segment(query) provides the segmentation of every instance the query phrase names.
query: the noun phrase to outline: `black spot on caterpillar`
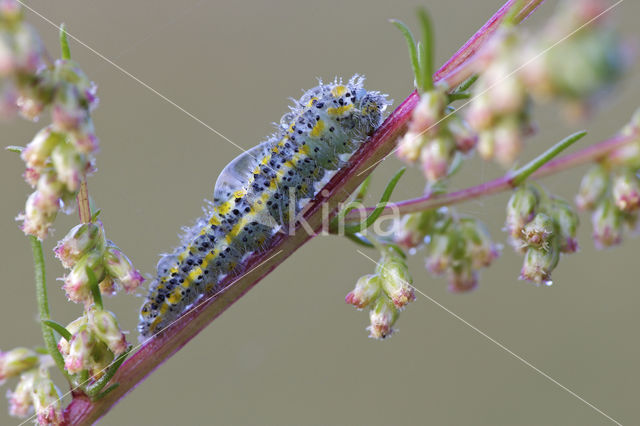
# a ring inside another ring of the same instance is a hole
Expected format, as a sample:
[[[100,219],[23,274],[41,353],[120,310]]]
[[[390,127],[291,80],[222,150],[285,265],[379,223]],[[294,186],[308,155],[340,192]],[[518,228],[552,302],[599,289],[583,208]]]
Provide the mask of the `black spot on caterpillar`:
[[[146,337],[158,332],[180,316],[202,296],[219,290],[218,283],[251,254],[265,245],[274,234],[289,224],[290,213],[299,213],[308,201],[316,195],[335,173],[339,169],[345,166],[349,158],[381,123],[383,113],[389,103],[385,95],[363,89],[363,77],[356,75],[345,84],[338,80],[310,89],[291,107],[291,111],[283,116],[276,132],[268,139],[235,159],[224,168],[215,185],[214,198],[205,215],[196,221],[195,225],[185,230],[182,244],[173,253],[162,256],[157,267],[157,275],[150,286],[148,296],[141,309],[138,329],[141,335]]]

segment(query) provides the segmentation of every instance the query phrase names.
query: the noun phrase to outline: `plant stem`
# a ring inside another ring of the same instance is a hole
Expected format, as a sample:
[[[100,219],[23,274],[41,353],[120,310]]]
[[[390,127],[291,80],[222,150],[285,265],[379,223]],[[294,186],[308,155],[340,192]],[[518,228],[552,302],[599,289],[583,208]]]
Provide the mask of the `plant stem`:
[[[92,220],[92,218],[89,197],[86,176],[84,173],[83,175],[80,188],[76,198],[78,207],[79,216],[82,223],[90,223]]]
[[[42,244],[38,238],[34,236],[29,236],[32,248],[34,263],[34,267],[36,290],[38,309],[41,325],[43,339],[48,352],[60,370],[69,381],[70,379],[64,367],[64,360],[57,347],[57,342],[51,328],[42,321],[46,320],[50,320],[50,313],[48,303],[45,268]]]
[[[389,214],[393,212],[401,214],[413,213],[461,203],[473,199],[490,195],[514,188],[519,182],[515,179],[516,175],[508,173],[503,176],[494,180],[447,194],[439,195],[428,195],[408,200],[388,204],[382,214]],[[612,138],[548,162],[531,174],[532,178],[536,179],[551,175],[586,163],[597,161],[613,150],[638,139],[638,135],[619,135]],[[376,207],[367,207],[366,212],[373,211]],[[358,220],[355,216],[351,218],[347,214],[347,219]]]
[[[277,234],[265,250],[252,256],[238,268],[239,277],[228,277],[220,283],[221,291],[214,296],[207,298],[181,317],[169,327],[145,342],[139,350],[128,358],[116,373],[112,382],[120,384],[103,398],[93,402],[85,395],[77,393],[65,411],[65,420],[72,425],[89,425],[101,418],[123,397],[131,391],[148,375],[174,354],[288,257],[316,234],[309,235],[299,225],[294,235]],[[338,171],[320,194],[313,199],[304,217],[310,228],[320,232],[323,224],[322,206],[326,204],[335,216],[337,209],[360,185],[380,162],[394,149],[396,139],[404,133],[420,96],[414,91],[394,111],[351,159],[349,166]],[[543,0],[529,1],[521,10],[519,17],[525,11],[529,14]],[[433,81],[449,81],[448,73],[439,70]],[[497,12],[502,16],[518,2],[510,1]],[[487,37],[483,37],[471,45],[476,51]],[[463,47],[456,55],[467,58],[471,55]],[[463,64],[463,60],[455,62],[457,67]],[[495,15],[489,22],[496,21]]]

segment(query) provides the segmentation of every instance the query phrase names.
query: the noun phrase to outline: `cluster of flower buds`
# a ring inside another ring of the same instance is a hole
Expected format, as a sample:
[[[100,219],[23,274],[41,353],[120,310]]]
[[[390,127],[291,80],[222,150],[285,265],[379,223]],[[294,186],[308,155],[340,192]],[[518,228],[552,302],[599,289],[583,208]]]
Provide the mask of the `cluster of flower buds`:
[[[69,273],[63,278],[64,283],[63,288],[69,300],[77,303],[82,302],[88,307],[93,301],[90,285],[94,276],[99,285],[101,294],[113,295],[121,287],[129,294],[137,289],[144,280],[140,272],[135,269],[128,257],[121,252],[111,241],[106,239],[102,222],[96,219],[94,222],[81,224],[74,227],[69,232],[55,247],[54,252],[65,268],[70,269]],[[88,274],[92,273],[93,277]]]
[[[18,383],[14,390],[6,392],[9,400],[9,412],[11,416],[23,418],[28,417],[35,409],[38,425],[61,425],[63,422],[60,393],[49,376],[48,368],[53,363],[49,356],[40,356],[32,350],[25,348],[16,348],[7,352],[0,352],[0,385],[8,378],[17,377]]]
[[[638,218],[640,214],[640,108],[621,132],[623,136],[636,136],[635,140],[610,153],[603,161],[592,166],[583,177],[575,201],[577,206],[580,210],[592,212],[593,237],[597,248],[604,248],[621,243],[625,227],[635,230],[638,224]]]
[[[630,61],[627,49],[611,24],[607,11],[611,4],[604,0],[573,0],[562,2],[557,11],[544,29],[523,46],[521,55],[522,69],[522,77],[535,98],[545,101],[554,98],[560,99],[565,103],[567,112],[571,116],[581,116],[590,110],[595,101],[601,97],[603,90],[611,86],[619,77]]]
[[[432,224],[427,240],[426,269],[436,276],[446,275],[448,282],[448,289],[452,292],[458,293],[473,290],[478,284],[478,270],[489,266],[499,255],[500,247],[493,242],[487,229],[480,221],[469,217],[459,217],[447,209],[441,209],[438,213],[438,217]]]
[[[576,213],[567,202],[559,198],[551,197],[542,193],[532,186],[520,186],[512,195],[508,202],[506,212],[506,229],[509,234],[511,243],[515,250],[526,255],[519,278],[539,284],[551,285],[551,273],[558,263],[561,253],[574,253],[578,248],[576,235],[579,219]]]
[[[522,149],[524,136],[533,130],[529,119],[530,100],[521,76],[516,72],[519,66],[517,53],[521,42],[518,34],[514,28],[510,27],[500,30],[481,52],[481,56],[477,63],[480,74],[474,87],[473,96],[467,112],[467,119],[472,128],[478,132],[478,152],[485,160],[494,159],[505,167],[510,167],[517,158]]]
[[[345,301],[359,309],[370,308],[370,314],[369,338],[382,339],[391,335],[394,331],[393,327],[401,311],[407,304],[416,299],[412,283],[404,257],[393,248],[388,248],[383,252],[382,257],[377,266],[375,274],[365,275],[358,280],[354,289],[346,296]]]
[[[23,14],[21,8],[15,0],[2,0],[0,4],[0,118],[11,118],[18,112],[22,113],[25,117],[30,118],[41,110],[39,102],[33,102],[34,88],[38,80],[36,76],[43,65],[43,48],[42,43],[35,29],[23,21]],[[40,93],[39,96],[47,97],[49,93]]]
[[[448,176],[455,156],[467,153],[475,147],[477,140],[477,136],[461,118],[447,107],[448,99],[445,89],[437,86],[422,94],[419,102],[413,112],[412,118],[407,132],[398,143],[397,155],[402,160],[410,164],[420,161],[424,175],[428,182],[433,183]]]
[[[120,329],[113,313],[102,309],[91,307],[85,314],[71,323],[66,327],[72,337],[68,340],[61,338],[58,344],[58,348],[64,359],[66,372],[74,374],[84,371],[88,372],[92,380],[97,380],[105,374],[107,368],[113,361],[115,357],[125,352],[128,346],[124,333]]]

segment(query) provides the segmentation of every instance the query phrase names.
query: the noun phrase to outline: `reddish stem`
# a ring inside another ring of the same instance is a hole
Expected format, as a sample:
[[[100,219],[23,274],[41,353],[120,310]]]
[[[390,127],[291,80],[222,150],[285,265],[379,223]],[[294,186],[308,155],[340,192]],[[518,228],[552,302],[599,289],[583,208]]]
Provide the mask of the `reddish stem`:
[[[82,223],[87,223],[91,222],[91,212],[89,198],[86,176],[87,175],[83,175],[80,188],[76,198],[77,198],[77,201],[79,216]]]
[[[246,261],[239,277],[226,279],[221,283],[222,291],[201,303],[169,327],[145,342],[139,350],[126,360],[113,378],[113,382],[120,385],[99,401],[92,402],[84,395],[74,394],[73,399],[65,411],[65,419],[69,424],[80,425],[92,424],[109,411],[111,407],[132,390],[148,375],[182,347],[218,316],[254,286],[298,248],[314,236],[307,234],[299,226],[295,235],[277,235],[263,253],[256,254]],[[396,139],[406,131],[406,126],[419,99],[418,93],[413,92],[384,122],[352,158],[349,165],[338,172],[325,187],[324,191],[311,201],[310,206],[304,216],[311,229],[320,230],[322,226],[322,205],[328,204],[330,211],[335,211],[387,155],[394,149]],[[493,29],[511,7],[517,7],[517,1],[508,1],[489,22],[494,22],[493,26],[485,27]],[[459,67],[470,55],[464,47],[447,64],[454,63]],[[532,12],[542,1],[529,1],[523,8],[519,8],[520,14]],[[475,52],[486,38],[476,36],[478,41],[466,44]],[[439,69],[433,81],[447,80],[447,73]]]
[[[473,199],[490,195],[510,189],[515,186],[512,175],[508,173],[500,178],[454,192],[441,195],[427,195],[416,198],[388,204],[381,214],[405,214],[418,212],[456,204]],[[602,159],[610,152],[628,143],[638,140],[638,134],[619,135],[575,152],[553,160],[547,163],[530,176],[534,179],[540,178],[587,163],[593,162]],[[366,207],[367,212],[372,212],[376,207]],[[357,220],[359,216],[354,215],[346,218]]]

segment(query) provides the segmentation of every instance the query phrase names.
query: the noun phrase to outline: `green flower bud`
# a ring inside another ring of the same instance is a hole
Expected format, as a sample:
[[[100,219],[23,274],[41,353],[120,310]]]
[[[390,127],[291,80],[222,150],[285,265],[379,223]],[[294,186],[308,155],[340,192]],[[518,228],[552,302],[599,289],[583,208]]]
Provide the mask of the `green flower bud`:
[[[382,261],[380,271],[382,288],[386,294],[392,301],[396,308],[400,309],[404,308],[407,304],[415,299],[415,295],[413,287],[411,286],[412,280],[405,261],[397,257],[390,257],[385,256]]]
[[[616,174],[612,183],[612,193],[615,205],[620,210],[627,213],[635,212],[640,206],[640,181],[633,171],[626,169]]]
[[[414,248],[422,244],[426,235],[430,230],[435,219],[433,210],[424,212],[413,213],[404,215],[400,220],[395,223],[394,232],[394,242],[404,248],[409,249]]]
[[[428,182],[434,182],[447,176],[450,163],[453,157],[455,146],[455,141],[449,136],[438,136],[430,141],[423,147],[420,155],[423,173]]]
[[[499,256],[499,247],[493,243],[489,232],[485,226],[479,221],[474,219],[463,219],[460,223],[460,232],[466,244],[466,256],[471,260],[471,268],[476,269],[490,266],[493,260]]]
[[[581,210],[592,210],[598,203],[606,191],[609,183],[609,175],[605,168],[600,163],[591,167],[583,177],[575,201],[577,207]]]
[[[521,186],[513,193],[508,202],[506,210],[506,227],[512,238],[517,239],[521,239],[524,226],[534,218],[536,208],[538,204],[539,196],[537,192],[533,187],[527,186]]]
[[[88,312],[89,327],[96,337],[107,345],[110,350],[116,355],[122,354],[127,348],[127,342],[124,334],[120,329],[114,314],[108,311],[104,310],[91,309]]]
[[[552,237],[554,237],[554,223],[551,217],[543,213],[537,213],[533,220],[525,225],[522,232],[522,237],[525,243],[530,247],[538,249],[548,249],[549,243]]]
[[[18,347],[7,352],[0,352],[0,383],[9,378],[17,376],[27,370],[34,368],[39,362],[37,354],[29,348]]]
[[[579,223],[579,217],[577,214],[566,201],[556,198],[554,198],[548,207],[550,213],[555,223],[558,234],[557,237],[560,251],[566,253],[572,253],[578,250],[578,243],[576,238],[577,230]]]
[[[61,395],[51,379],[47,376],[41,376],[36,379],[34,384],[33,401],[36,412],[38,425],[62,425],[64,422],[61,404]]]
[[[556,244],[551,244],[548,249],[528,248],[525,257],[523,266],[520,275],[520,279],[530,281],[539,284],[551,285],[551,273],[558,263],[559,259],[559,251],[557,248]]]
[[[369,337],[376,339],[383,339],[391,335],[394,330],[392,328],[396,321],[398,316],[398,312],[393,303],[386,297],[379,297],[377,300],[373,308],[370,312],[370,326],[367,328],[370,332]]]
[[[455,293],[461,293],[470,291],[476,288],[478,283],[477,271],[473,269],[469,262],[464,262],[449,270],[447,274],[448,282],[448,291]]]
[[[596,208],[592,216],[593,236],[596,247],[600,249],[619,244],[622,240],[622,215],[610,199],[605,199]]]
[[[59,241],[53,251],[65,268],[70,268],[87,252],[97,246],[104,247],[105,242],[102,222],[98,221],[95,223],[86,223],[77,225],[69,231],[65,237]]]
[[[379,296],[380,292],[381,284],[379,275],[370,274],[359,278],[354,289],[348,293],[345,299],[346,303],[354,305],[357,309],[362,309],[367,306]]]

